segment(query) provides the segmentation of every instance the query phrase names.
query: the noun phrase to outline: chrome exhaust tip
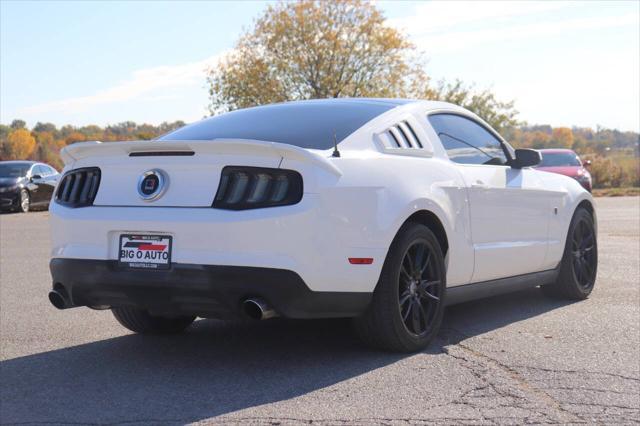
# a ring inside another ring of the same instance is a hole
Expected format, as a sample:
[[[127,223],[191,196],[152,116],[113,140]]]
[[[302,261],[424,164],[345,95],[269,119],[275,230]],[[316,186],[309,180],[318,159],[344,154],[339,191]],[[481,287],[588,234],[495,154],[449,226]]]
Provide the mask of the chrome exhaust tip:
[[[264,320],[279,317],[278,313],[268,305],[263,300],[259,299],[246,299],[242,304],[244,313],[250,318],[257,320]]]

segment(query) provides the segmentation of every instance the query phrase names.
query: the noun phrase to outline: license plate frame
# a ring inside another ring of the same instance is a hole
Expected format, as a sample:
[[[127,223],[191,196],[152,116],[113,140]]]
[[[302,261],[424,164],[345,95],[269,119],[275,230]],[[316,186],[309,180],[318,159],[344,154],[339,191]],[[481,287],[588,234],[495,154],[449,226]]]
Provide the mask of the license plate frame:
[[[166,270],[171,268],[172,260],[172,255],[173,237],[169,235],[137,233],[127,233],[119,235],[118,265],[122,267],[139,270]]]

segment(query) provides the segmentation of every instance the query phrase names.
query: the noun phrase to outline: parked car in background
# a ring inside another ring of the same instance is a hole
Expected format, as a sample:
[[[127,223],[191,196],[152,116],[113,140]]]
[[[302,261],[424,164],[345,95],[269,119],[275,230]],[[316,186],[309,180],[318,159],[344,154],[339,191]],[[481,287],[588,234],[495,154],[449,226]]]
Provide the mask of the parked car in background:
[[[546,171],[564,175],[572,178],[578,181],[587,191],[591,192],[592,188],[592,177],[586,167],[590,165],[590,161],[586,161],[582,162],[576,153],[569,149],[543,149],[539,150],[542,155],[542,161],[537,167],[538,170]]]
[[[4,211],[8,210],[26,212],[35,207],[44,208],[48,208],[54,189],[60,176],[57,170],[46,164],[30,161],[0,161],[0,209]]]

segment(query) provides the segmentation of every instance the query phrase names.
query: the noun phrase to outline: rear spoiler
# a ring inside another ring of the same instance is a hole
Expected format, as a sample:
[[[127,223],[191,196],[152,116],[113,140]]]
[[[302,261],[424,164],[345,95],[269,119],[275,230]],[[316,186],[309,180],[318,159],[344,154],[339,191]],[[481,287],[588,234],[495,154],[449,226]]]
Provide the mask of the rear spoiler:
[[[341,171],[330,161],[319,153],[314,152],[291,145],[273,142],[243,139],[217,139],[213,140],[181,141],[143,141],[103,142],[98,141],[82,142],[75,143],[62,149],[61,156],[66,166],[83,158],[94,157],[141,155],[148,153],[156,155],[162,155],[162,153],[177,155],[204,154],[221,154],[278,156],[287,159],[311,163],[337,176],[342,176]]]

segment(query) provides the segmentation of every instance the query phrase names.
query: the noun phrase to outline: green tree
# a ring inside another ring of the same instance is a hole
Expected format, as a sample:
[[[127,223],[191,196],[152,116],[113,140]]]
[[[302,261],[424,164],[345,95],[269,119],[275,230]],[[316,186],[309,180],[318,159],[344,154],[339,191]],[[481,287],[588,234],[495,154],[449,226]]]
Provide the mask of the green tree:
[[[55,133],[57,130],[55,124],[51,123],[47,123],[37,122],[35,126],[33,127],[32,131],[35,132],[48,132]]]
[[[498,128],[515,124],[515,111],[512,103],[498,102],[490,91],[475,91],[459,82],[433,87],[424,69],[425,62],[413,44],[399,31],[386,25],[384,16],[374,4],[360,0],[340,1],[303,0],[296,2],[281,2],[269,5],[264,12],[255,22],[253,29],[244,33],[237,42],[234,49],[209,72],[208,77],[211,113],[282,101],[319,98],[346,97],[404,97],[426,99],[456,100],[477,113]]]
[[[1,124],[0,125],[0,160],[7,159],[9,155],[8,140],[8,136],[11,130],[11,127]]]
[[[478,91],[472,86],[465,85],[462,81],[457,80],[453,83],[446,83],[444,80],[439,83],[433,94],[426,92],[422,98],[440,100],[459,105],[472,111],[490,124],[499,132],[507,128],[518,124],[516,118],[517,112],[514,108],[514,101],[507,102],[499,101],[491,91],[485,89]]]
[[[22,129],[26,128],[26,123],[24,120],[16,119],[12,121],[12,122],[10,125],[11,128],[15,130],[18,129]]]

